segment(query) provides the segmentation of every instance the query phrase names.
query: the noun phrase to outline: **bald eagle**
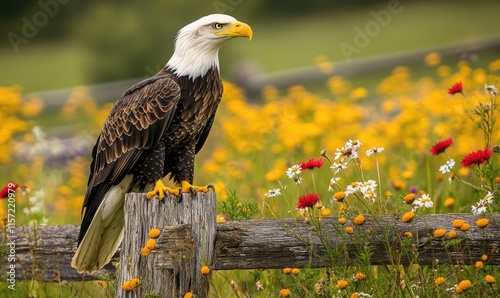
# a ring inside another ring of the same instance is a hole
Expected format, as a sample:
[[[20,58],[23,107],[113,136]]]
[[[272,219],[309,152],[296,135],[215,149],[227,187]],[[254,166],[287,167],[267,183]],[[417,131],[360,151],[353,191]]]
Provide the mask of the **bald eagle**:
[[[88,185],[82,209],[82,221],[77,250],[70,264],[80,272],[94,272],[108,263],[120,244],[123,236],[124,217],[123,206],[126,192],[147,192],[148,199],[158,194],[159,199],[163,199],[166,193],[179,196],[179,192],[208,191],[208,186],[192,186],[194,171],[194,157],[204,144],[210,131],[223,90],[223,86],[219,74],[218,51],[224,42],[234,37],[252,37],[252,30],[248,25],[230,16],[221,14],[212,14],[204,17],[184,27],[178,32],[172,57],[159,73],[132,86],[118,99],[108,117],[93,149]],[[169,174],[180,188],[168,188],[162,182],[162,178]]]

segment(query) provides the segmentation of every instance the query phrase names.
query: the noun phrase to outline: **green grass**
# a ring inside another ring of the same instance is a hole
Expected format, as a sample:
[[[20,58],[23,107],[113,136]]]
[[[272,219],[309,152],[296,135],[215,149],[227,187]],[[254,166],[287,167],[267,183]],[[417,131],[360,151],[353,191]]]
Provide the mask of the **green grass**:
[[[385,6],[369,6],[346,11],[341,11],[316,15],[308,15],[298,18],[256,22],[252,24],[254,31],[254,40],[249,44],[242,42],[232,43],[227,47],[233,47],[243,59],[257,62],[263,71],[272,71],[314,64],[314,58],[320,54],[326,55],[333,61],[344,61],[345,58],[340,48],[340,43],[345,42],[352,45],[355,34],[354,27],[364,28],[367,23],[374,20],[370,12],[384,10]],[[499,30],[484,20],[493,19],[500,8],[500,2],[490,2],[486,1],[477,3],[463,1],[449,2],[423,2],[419,1],[411,2],[404,1],[402,10],[398,15],[393,15],[388,26],[381,29],[380,34],[372,39],[366,48],[361,49],[361,53],[353,55],[352,59],[437,45],[475,37],[497,35]]]
[[[0,47],[0,64],[3,70],[0,74],[0,85],[8,85],[18,84],[22,86],[24,91],[28,92],[67,88],[83,84],[85,83],[85,76],[83,70],[83,65],[85,57],[85,51],[83,47],[77,43],[69,40],[60,42],[46,43],[38,43],[34,40],[27,44],[20,46],[20,51],[16,54],[12,48],[7,46]]]

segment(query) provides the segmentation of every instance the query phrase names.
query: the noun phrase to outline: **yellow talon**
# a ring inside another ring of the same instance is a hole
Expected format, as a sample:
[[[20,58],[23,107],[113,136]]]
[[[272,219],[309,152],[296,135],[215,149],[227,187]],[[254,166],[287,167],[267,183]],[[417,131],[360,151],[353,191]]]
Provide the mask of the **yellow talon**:
[[[184,180],[182,181],[181,182],[181,189],[183,193],[188,193],[192,192],[192,190],[199,192],[208,192],[210,188],[214,188],[211,186],[197,186],[191,185],[188,181]]]
[[[162,200],[167,192],[171,194],[171,195],[178,196],[179,194],[179,189],[176,189],[168,187],[164,185],[162,180],[158,180],[155,184],[155,185],[154,189],[146,194],[146,198],[149,199],[158,194],[159,200]]]

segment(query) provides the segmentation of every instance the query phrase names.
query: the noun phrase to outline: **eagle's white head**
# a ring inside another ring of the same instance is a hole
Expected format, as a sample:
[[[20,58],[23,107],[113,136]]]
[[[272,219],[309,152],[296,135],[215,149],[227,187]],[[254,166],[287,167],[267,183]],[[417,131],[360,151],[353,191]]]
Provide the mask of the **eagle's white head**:
[[[238,21],[232,16],[221,14],[213,14],[201,18],[194,22],[182,28],[178,33],[176,39],[174,52],[171,58],[167,63],[166,66],[173,70],[179,76],[183,76],[187,75],[192,79],[205,75],[210,68],[214,67],[219,68],[218,52],[223,43],[228,40],[235,37],[247,37],[252,38],[252,29],[247,24]]]

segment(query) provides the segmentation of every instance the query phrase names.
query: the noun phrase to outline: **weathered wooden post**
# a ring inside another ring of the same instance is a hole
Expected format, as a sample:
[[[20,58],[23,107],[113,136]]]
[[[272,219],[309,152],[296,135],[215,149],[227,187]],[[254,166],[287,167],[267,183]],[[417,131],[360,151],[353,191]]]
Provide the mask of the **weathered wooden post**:
[[[157,293],[159,297],[184,297],[185,293],[190,291],[198,297],[208,297],[210,274],[200,275],[201,267],[212,263],[216,230],[216,198],[213,192],[208,193],[182,194],[182,199],[167,195],[161,202],[157,197],[147,200],[144,194],[131,193],[126,195],[125,202],[125,229],[121,252],[116,297],[142,297],[147,293]],[[142,256],[140,252],[149,238],[149,231],[155,227],[163,231],[156,241],[159,250],[154,250],[147,256]],[[131,291],[123,291],[122,284],[126,281],[135,278],[140,278],[142,285]],[[161,248],[162,254],[168,254],[168,262],[158,263]]]

